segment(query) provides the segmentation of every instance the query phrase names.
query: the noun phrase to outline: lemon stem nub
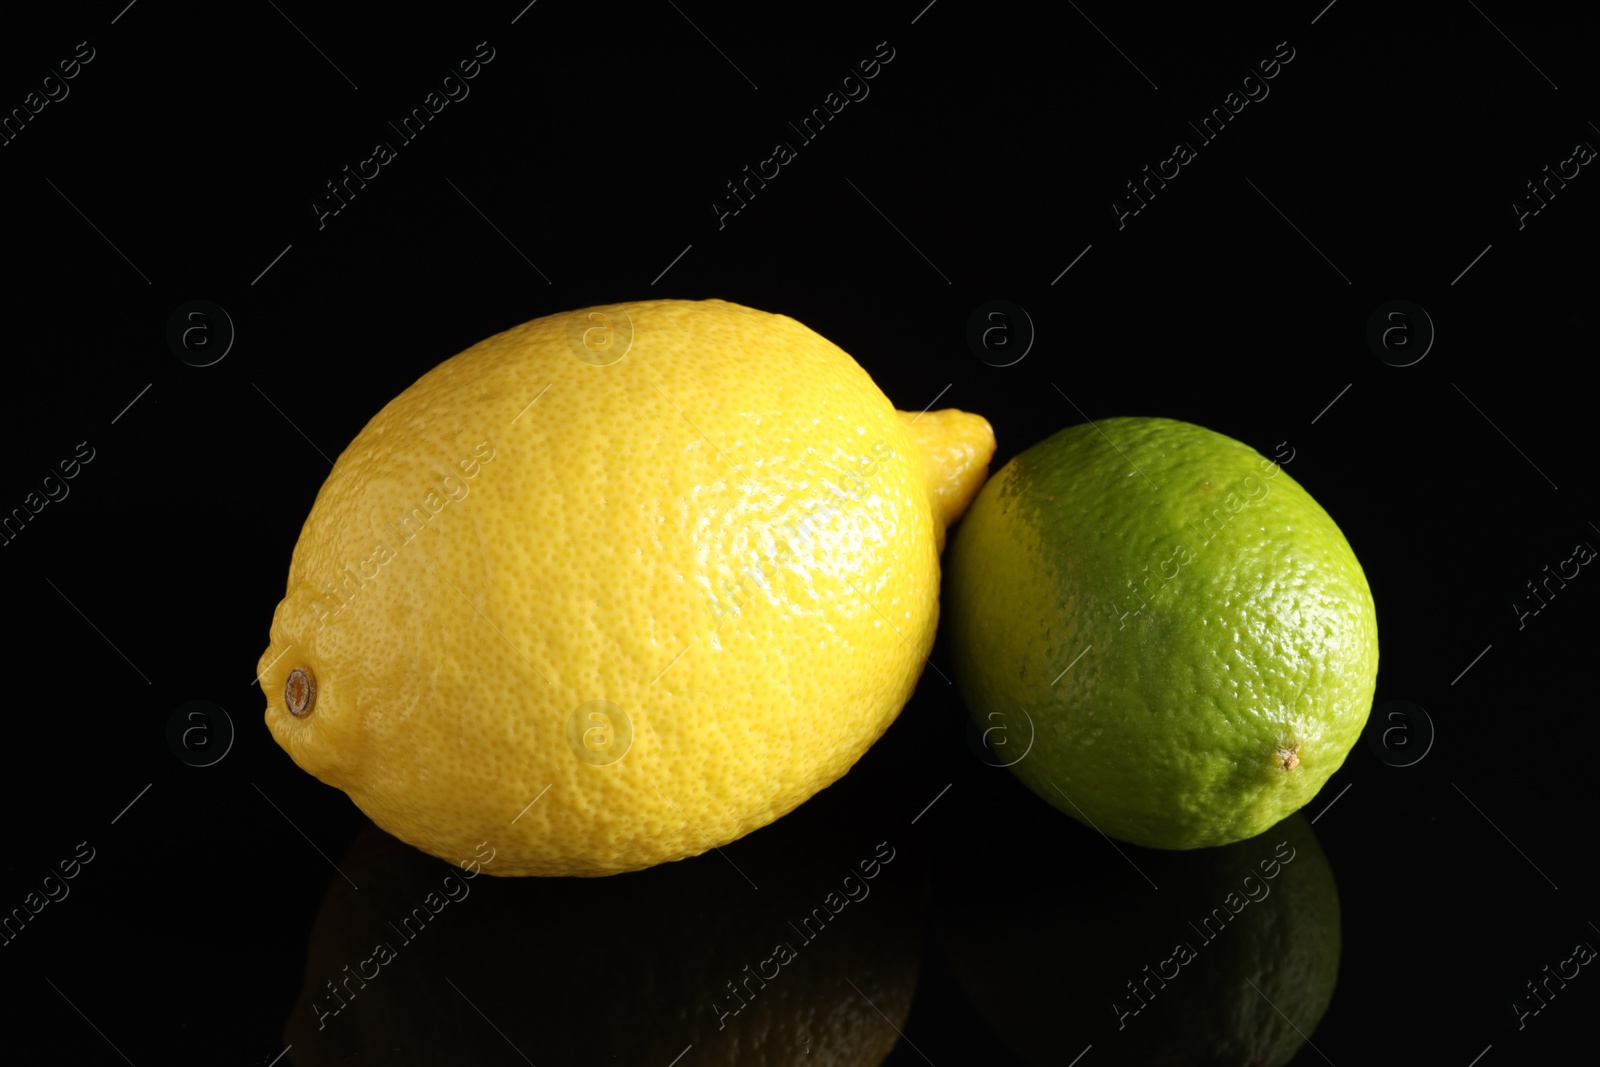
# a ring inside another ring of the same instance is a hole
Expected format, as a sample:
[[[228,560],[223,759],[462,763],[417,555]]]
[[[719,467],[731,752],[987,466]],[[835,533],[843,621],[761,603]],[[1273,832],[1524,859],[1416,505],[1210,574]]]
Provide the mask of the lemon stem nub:
[[[291,714],[298,718],[302,718],[310,714],[315,704],[317,688],[314,675],[308,667],[296,667],[289,674],[285,684],[284,694],[286,703]]]

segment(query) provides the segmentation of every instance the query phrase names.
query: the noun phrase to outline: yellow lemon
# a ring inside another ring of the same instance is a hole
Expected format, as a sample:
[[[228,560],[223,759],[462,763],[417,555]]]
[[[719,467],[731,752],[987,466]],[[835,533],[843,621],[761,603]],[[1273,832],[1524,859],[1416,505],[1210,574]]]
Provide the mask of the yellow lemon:
[[[259,668],[270,732],[300,767],[345,792],[378,826],[432,855],[452,861],[487,839],[498,851],[495,875],[605,875],[696,855],[770,823],[843,775],[890,724],[911,693],[934,638],[943,533],[981,487],[995,444],[987,421],[961,412],[899,413],[850,355],[794,320],[725,302],[660,300],[593,308],[537,319],[483,341],[436,367],[378,412],[337,460],[302,529]]]

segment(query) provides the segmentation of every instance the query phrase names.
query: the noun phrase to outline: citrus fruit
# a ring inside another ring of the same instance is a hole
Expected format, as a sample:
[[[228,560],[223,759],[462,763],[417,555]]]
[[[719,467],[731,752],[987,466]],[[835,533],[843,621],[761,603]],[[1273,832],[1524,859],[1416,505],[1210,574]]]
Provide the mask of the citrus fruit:
[[[958,411],[900,414],[847,352],[790,318],[719,301],[660,300],[599,307],[537,319],[485,340],[434,368],[377,413],[339,457],[305,520],[259,666],[270,732],[300,767],[341,790],[381,828],[439,858],[456,858],[484,839],[500,850],[495,875],[607,875],[697,854],[771,822],[844,774],[890,724],[912,691],[934,636],[943,531],[977,492],[995,444],[987,421]]]
[[[1022,794],[1001,804],[988,803],[981,785],[962,781],[964,801],[933,826],[933,899],[941,941],[958,981],[982,1017],[1002,1040],[1039,1067],[1067,1064],[1092,1044],[1095,1062],[1156,1067],[1282,1067],[1293,1059],[1329,1009],[1337,986],[1341,953],[1340,902],[1332,868],[1308,821],[1298,813],[1251,839],[1216,848],[1184,851],[1111,848],[1092,829],[1078,826],[1016,786],[1013,778],[977,768],[977,773]]]
[[[1361,733],[1371,707],[1378,660],[1375,608],[1363,571],[1335,521],[1286,472],[1241,442],[1189,423],[1157,418],[1117,418],[1068,428],[1019,454],[987,482],[960,526],[947,561],[950,641],[957,684],[976,723],[1005,723],[1009,739],[1032,735],[1032,747],[1010,769],[1046,801],[1107,834],[1139,845],[1177,849],[1220,845],[1254,836],[1304,805],[1336,771]]]
[[[859,797],[830,798],[831,789],[782,820],[715,853],[601,880],[488,878],[502,857],[482,843],[451,865],[412,849],[368,823],[353,842],[329,883],[311,928],[303,988],[285,1023],[284,1036],[296,1064],[549,1064],[576,1067],[638,1063],[666,1067],[692,1045],[680,1065],[877,1067],[897,1043],[914,998],[922,949],[926,871],[913,842],[861,829]]]

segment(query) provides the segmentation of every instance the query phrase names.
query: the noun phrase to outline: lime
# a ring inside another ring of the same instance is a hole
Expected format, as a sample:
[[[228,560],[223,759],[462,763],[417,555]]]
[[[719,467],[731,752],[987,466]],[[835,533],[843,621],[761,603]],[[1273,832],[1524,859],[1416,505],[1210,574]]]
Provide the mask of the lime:
[[[1322,507],[1284,471],[1245,444],[1194,424],[1158,418],[1117,418],[1065,429],[1014,458],[984,486],[955,536],[947,562],[948,614],[956,679],[970,712],[980,725],[1027,723],[1034,744],[1011,771],[1048,802],[1108,835],[1149,847],[1183,849],[1225,844],[1254,836],[1305,805],[1337,770],[1363,730],[1371,706],[1378,660],[1375,608],[1363,571],[1343,534]]]

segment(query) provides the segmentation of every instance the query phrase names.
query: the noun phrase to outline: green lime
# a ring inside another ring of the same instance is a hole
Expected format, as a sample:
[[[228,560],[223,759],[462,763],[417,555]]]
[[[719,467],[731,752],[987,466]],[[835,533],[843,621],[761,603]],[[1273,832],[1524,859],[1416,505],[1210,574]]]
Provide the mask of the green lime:
[[[987,482],[956,533],[946,567],[952,657],[961,694],[979,726],[1028,724],[1034,744],[1010,769],[1041,798],[1106,834],[1148,847],[1184,849],[1225,844],[1255,836],[1307,803],[1339,767],[1362,732],[1372,703],[1378,660],[1375,608],[1365,576],[1347,540],[1323,508],[1282,469],[1245,444],[1193,424],[1157,418],[1116,418],[1066,429],[1018,455]]]

